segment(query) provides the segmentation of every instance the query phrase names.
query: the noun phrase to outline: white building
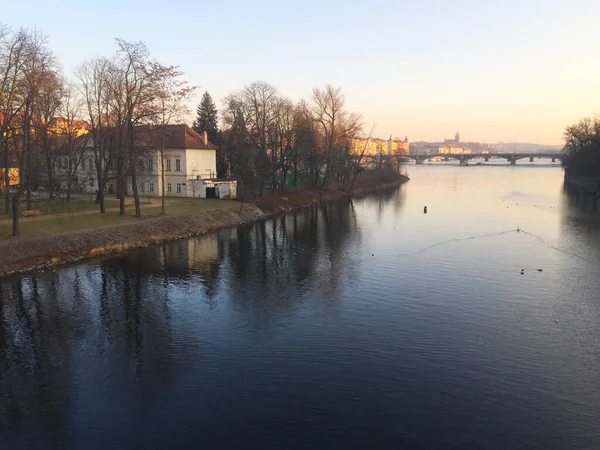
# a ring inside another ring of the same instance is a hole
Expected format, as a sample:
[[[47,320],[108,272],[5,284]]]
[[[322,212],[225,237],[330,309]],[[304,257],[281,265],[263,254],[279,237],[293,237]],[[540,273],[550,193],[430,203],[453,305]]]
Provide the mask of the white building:
[[[162,192],[162,181],[161,172],[163,163],[165,170],[165,196],[196,197],[205,197],[212,194],[219,197],[218,192],[209,189],[215,187],[216,171],[216,146],[208,141],[206,131],[203,137],[185,124],[166,125],[164,160],[162,161],[157,143],[162,141],[163,131],[162,127],[136,126],[136,147],[139,153],[136,170],[136,176],[139,192],[144,195],[160,196]],[[97,192],[98,186],[93,147],[93,138],[89,133],[77,139],[76,145],[85,146],[76,174],[76,183],[83,192]],[[117,189],[116,174],[116,162],[114,157],[109,171],[109,178],[106,188],[106,194],[115,194]],[[64,158],[58,158],[56,170],[58,176],[66,165]],[[131,176],[128,176],[126,195],[132,194]]]

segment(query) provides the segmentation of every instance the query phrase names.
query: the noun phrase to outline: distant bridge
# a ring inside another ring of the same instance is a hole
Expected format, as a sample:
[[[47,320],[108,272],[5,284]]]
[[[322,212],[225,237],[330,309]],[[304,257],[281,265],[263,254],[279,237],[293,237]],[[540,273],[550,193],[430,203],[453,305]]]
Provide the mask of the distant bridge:
[[[483,153],[463,154],[443,153],[421,154],[378,155],[367,155],[363,156],[373,159],[379,158],[383,161],[390,159],[395,159],[402,161],[414,160],[416,164],[423,164],[425,160],[442,159],[446,161],[451,160],[458,160],[461,165],[466,165],[469,160],[477,158],[484,159],[486,163],[491,159],[505,159],[512,165],[516,165],[516,162],[521,159],[529,159],[531,163],[536,159],[550,159],[554,162],[563,160],[564,154],[555,152],[539,153],[504,153]]]

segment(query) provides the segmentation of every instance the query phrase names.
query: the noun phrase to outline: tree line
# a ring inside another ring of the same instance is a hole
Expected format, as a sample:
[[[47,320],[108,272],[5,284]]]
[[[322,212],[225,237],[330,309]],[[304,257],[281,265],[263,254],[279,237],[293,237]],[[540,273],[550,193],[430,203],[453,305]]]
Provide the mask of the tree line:
[[[241,189],[250,189],[255,193],[261,195],[266,187],[282,190],[290,183],[294,185],[302,184],[312,188],[324,188],[340,181],[351,182],[359,171],[361,161],[367,146],[356,154],[352,149],[351,140],[362,130],[362,118],[360,114],[349,112],[345,105],[345,98],[340,89],[330,85],[314,89],[310,98],[295,102],[279,93],[276,88],[265,82],[254,82],[227,96],[223,101],[222,122],[225,128],[219,131],[217,108],[210,95],[206,91],[197,110],[197,117],[193,126],[198,132],[207,131],[210,140],[219,146],[218,169],[220,176],[235,176]]]
[[[56,57],[47,44],[46,38],[38,30],[20,29],[16,30],[0,25],[0,157],[3,180],[4,212],[17,211],[23,197],[29,210],[32,204],[32,190],[43,181],[49,189],[49,197],[54,198],[56,173],[59,166],[66,175],[68,187],[67,198],[70,197],[72,180],[82,164],[85,150],[93,151],[93,164],[99,188],[97,201],[101,213],[106,211],[104,193],[110,176],[116,179],[121,214],[125,214],[125,180],[130,180],[134,197],[136,215],[141,215],[137,172],[139,156],[151,147],[164,152],[166,125],[180,121],[187,113],[187,103],[195,89],[184,80],[177,66],[164,65],[151,58],[148,50],[143,43],[117,39],[115,54],[84,61],[76,68],[73,81],[62,74]],[[20,181],[11,201],[10,174],[13,167],[18,169]],[[147,130],[144,142],[140,142],[140,134],[135,128],[145,124]],[[86,139],[75,146],[76,139],[86,131]]]
[[[164,161],[167,125],[181,122],[189,112],[187,106],[196,89],[185,81],[178,66],[165,65],[153,59],[144,43],[117,39],[114,54],[84,61],[76,69],[72,79],[62,75],[58,59],[39,30],[9,28],[0,24],[0,164],[3,180],[0,185],[4,199],[4,214],[13,211],[14,233],[18,233],[18,209],[21,202],[32,208],[32,192],[39,183],[48,187],[50,198],[54,197],[58,166],[67,178],[67,200],[71,194],[73,180],[84,163],[84,151],[91,151],[98,190],[96,199],[101,213],[105,212],[105,192],[108,181],[115,179],[121,214],[125,214],[126,182],[131,182],[136,214],[141,216],[138,160],[150,149],[160,151],[160,161]],[[218,146],[219,175],[236,179],[242,196],[248,190],[261,195],[267,187],[284,190],[289,183],[296,185],[300,182],[314,188],[324,188],[341,180],[350,181],[359,171],[359,160],[351,155],[351,138],[362,130],[361,116],[346,109],[344,97],[340,89],[329,86],[314,89],[311,98],[294,102],[265,82],[255,82],[225,97],[220,119],[216,106],[208,93],[203,96],[193,128],[201,133],[206,131],[211,142]],[[10,170],[17,167],[20,181],[15,192],[10,189]],[[163,214],[165,191],[164,164],[161,163]],[[145,125],[146,136],[140,137],[139,127]],[[81,139],[82,125],[85,121],[87,134]]]
[[[266,185],[279,189],[285,189],[288,179],[296,185],[301,177],[304,184],[314,188],[324,188],[337,181],[350,179],[356,161],[351,155],[351,139],[362,129],[362,117],[358,114],[349,112],[345,106],[345,99],[340,89],[328,85],[323,88],[315,88],[310,99],[295,103],[281,94],[272,86],[263,82],[255,82],[246,86],[240,91],[228,95],[224,101],[223,122],[227,128],[221,135],[225,162],[236,176],[239,185],[252,188],[260,195]]]
[[[564,150],[566,156],[562,163],[565,168],[575,174],[596,177],[600,177],[600,118],[595,118],[585,118],[574,124],[567,127],[564,134],[565,143]]]

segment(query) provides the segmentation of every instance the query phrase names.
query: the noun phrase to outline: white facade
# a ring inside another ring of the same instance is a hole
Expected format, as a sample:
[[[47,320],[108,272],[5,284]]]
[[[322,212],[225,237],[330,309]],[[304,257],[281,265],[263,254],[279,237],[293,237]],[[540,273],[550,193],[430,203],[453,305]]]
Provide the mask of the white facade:
[[[198,181],[216,178],[216,151],[211,149],[166,149],[164,153],[166,196],[175,196],[198,197],[200,189]],[[157,186],[162,186],[160,178],[160,172],[158,172]],[[155,156],[157,163],[159,158],[159,152]]]
[[[237,195],[237,181],[220,181],[196,179],[190,179],[188,182],[188,191],[192,194],[187,196],[203,198],[235,199]]]
[[[167,144],[162,161],[160,151],[153,146],[153,137],[160,136],[161,131],[142,126],[137,128],[141,148],[146,148],[139,157],[135,168],[138,191],[143,195],[160,196],[163,190],[161,173],[164,164],[165,196],[191,197],[204,196],[207,190],[200,188],[201,181],[216,179],[216,147],[208,141],[206,132],[202,136],[184,124],[166,125],[165,133]],[[78,191],[93,193],[99,189],[92,140],[88,134],[79,138],[79,145],[84,146],[83,155],[75,175]],[[106,187],[106,194],[117,194],[117,172],[116,161],[112,161],[109,171],[109,177]],[[62,156],[57,159],[56,169],[57,179],[66,179],[66,157]],[[127,195],[132,194],[131,176],[125,190]]]
[[[200,196],[200,181],[216,178],[216,151],[211,149],[166,149],[164,154],[165,172],[165,196],[196,197]],[[139,160],[136,172],[139,192],[145,195],[158,196],[162,195],[162,183],[160,159],[160,152],[156,150],[146,152]],[[95,193],[98,189],[98,183],[94,155],[91,150],[85,150],[76,173],[78,191],[89,193]],[[108,194],[116,193],[116,170],[110,170],[106,190]],[[64,167],[65,162],[59,158],[55,169],[57,176],[66,174]],[[127,187],[127,195],[132,193],[131,180]]]

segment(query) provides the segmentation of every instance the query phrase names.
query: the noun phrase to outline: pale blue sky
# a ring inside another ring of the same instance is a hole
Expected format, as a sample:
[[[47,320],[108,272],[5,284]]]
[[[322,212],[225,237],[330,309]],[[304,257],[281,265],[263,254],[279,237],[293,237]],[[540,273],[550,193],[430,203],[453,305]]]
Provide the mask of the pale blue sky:
[[[525,141],[559,145],[564,127],[579,118],[600,113],[600,0],[484,0],[358,1],[308,0],[293,2],[260,0],[252,1],[211,1],[173,0],[167,1],[95,0],[66,1],[26,0],[20,2],[4,0],[0,9],[0,22],[12,26],[36,26],[44,32],[68,76],[81,60],[114,52],[114,37],[144,41],[155,58],[165,64],[179,64],[190,83],[210,92],[220,108],[222,97],[254,80],[267,81],[294,100],[309,96],[312,88],[327,83],[342,87],[349,108],[363,114],[367,131],[375,123],[377,136],[408,136],[412,140],[434,140],[452,136],[459,129],[464,140],[496,141]]]

